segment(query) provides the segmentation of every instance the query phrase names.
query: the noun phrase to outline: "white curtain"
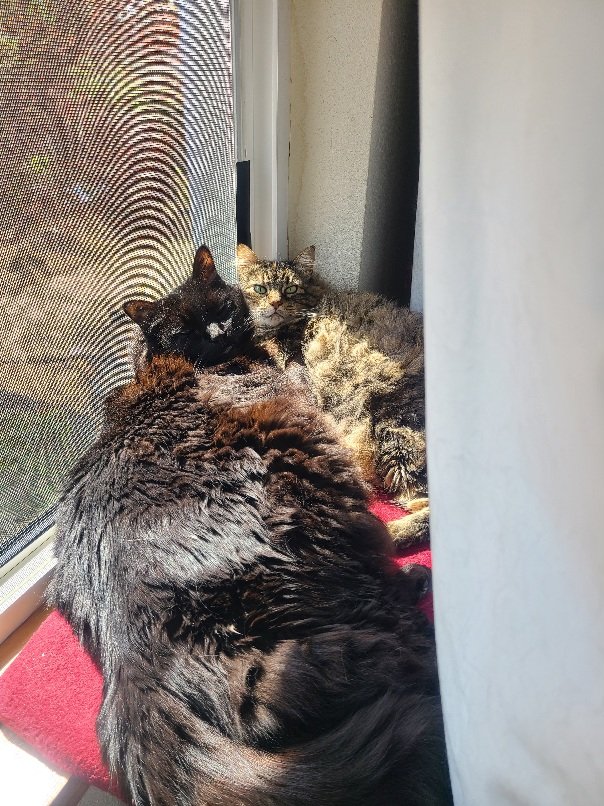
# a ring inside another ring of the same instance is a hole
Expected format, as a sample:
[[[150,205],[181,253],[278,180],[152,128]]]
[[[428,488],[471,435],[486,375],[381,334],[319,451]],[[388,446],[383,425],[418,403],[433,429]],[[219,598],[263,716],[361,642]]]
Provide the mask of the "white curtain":
[[[604,267],[604,2],[591,0],[425,0],[420,9],[423,206],[428,438],[438,646],[449,752],[457,805],[594,806],[604,803]]]

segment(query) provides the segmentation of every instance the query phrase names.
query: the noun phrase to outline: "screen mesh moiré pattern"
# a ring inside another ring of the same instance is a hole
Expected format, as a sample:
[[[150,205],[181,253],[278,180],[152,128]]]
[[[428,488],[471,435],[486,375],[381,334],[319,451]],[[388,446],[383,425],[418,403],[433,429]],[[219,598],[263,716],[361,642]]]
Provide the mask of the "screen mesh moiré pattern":
[[[158,298],[188,275],[195,245],[208,242],[223,273],[232,271],[235,245],[233,131],[229,1],[219,0],[1,0],[0,17],[0,565],[16,554],[49,520],[66,472],[95,436],[100,423],[101,402],[112,387],[128,379],[127,342],[131,327],[120,306],[130,298]]]

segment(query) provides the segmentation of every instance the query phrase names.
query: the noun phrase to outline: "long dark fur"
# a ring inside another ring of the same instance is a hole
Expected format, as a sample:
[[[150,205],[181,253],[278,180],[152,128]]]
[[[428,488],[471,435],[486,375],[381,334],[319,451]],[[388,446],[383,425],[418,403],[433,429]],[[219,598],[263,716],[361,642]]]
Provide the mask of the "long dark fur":
[[[365,487],[329,424],[293,379],[246,355],[248,336],[242,296],[211,274],[197,279],[207,285],[205,324],[224,320],[224,305],[232,307],[241,326],[231,331],[232,362],[199,369],[184,356],[154,349],[138,369],[136,379],[108,400],[103,434],[72,472],[58,517],[57,568],[50,596],[102,669],[105,684],[98,733],[103,753],[126,795],[138,806],[358,806],[426,806],[451,803],[432,631],[415,606],[418,575],[393,572],[391,538],[383,525],[367,511]],[[158,326],[162,315],[148,307],[141,320],[143,330]]]

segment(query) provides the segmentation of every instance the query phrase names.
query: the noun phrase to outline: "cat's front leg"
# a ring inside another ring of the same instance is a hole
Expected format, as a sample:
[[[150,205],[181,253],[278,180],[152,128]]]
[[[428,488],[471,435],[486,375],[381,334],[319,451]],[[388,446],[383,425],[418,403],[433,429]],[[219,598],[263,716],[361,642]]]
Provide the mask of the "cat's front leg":
[[[412,508],[416,502],[425,501],[426,505],[417,509],[404,517],[395,520],[388,523],[387,527],[398,549],[403,549],[420,543],[429,541],[430,535],[430,512],[428,504],[428,499],[415,499],[415,501],[404,503],[406,509],[410,504]]]

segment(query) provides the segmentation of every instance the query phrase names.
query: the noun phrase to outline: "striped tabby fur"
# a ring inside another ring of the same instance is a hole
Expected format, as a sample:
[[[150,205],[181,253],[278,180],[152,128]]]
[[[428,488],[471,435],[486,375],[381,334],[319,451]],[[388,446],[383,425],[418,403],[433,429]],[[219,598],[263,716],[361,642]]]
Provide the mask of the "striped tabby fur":
[[[351,449],[366,478],[380,483],[411,510],[411,514],[392,523],[391,531],[398,543],[405,546],[428,539],[429,533],[425,431],[423,316],[373,293],[335,290],[314,273],[315,247],[306,248],[294,261],[259,260],[251,249],[240,245],[237,252],[239,280],[253,315],[257,338],[283,367],[294,358],[305,362],[318,402],[337,422],[343,442]]]

